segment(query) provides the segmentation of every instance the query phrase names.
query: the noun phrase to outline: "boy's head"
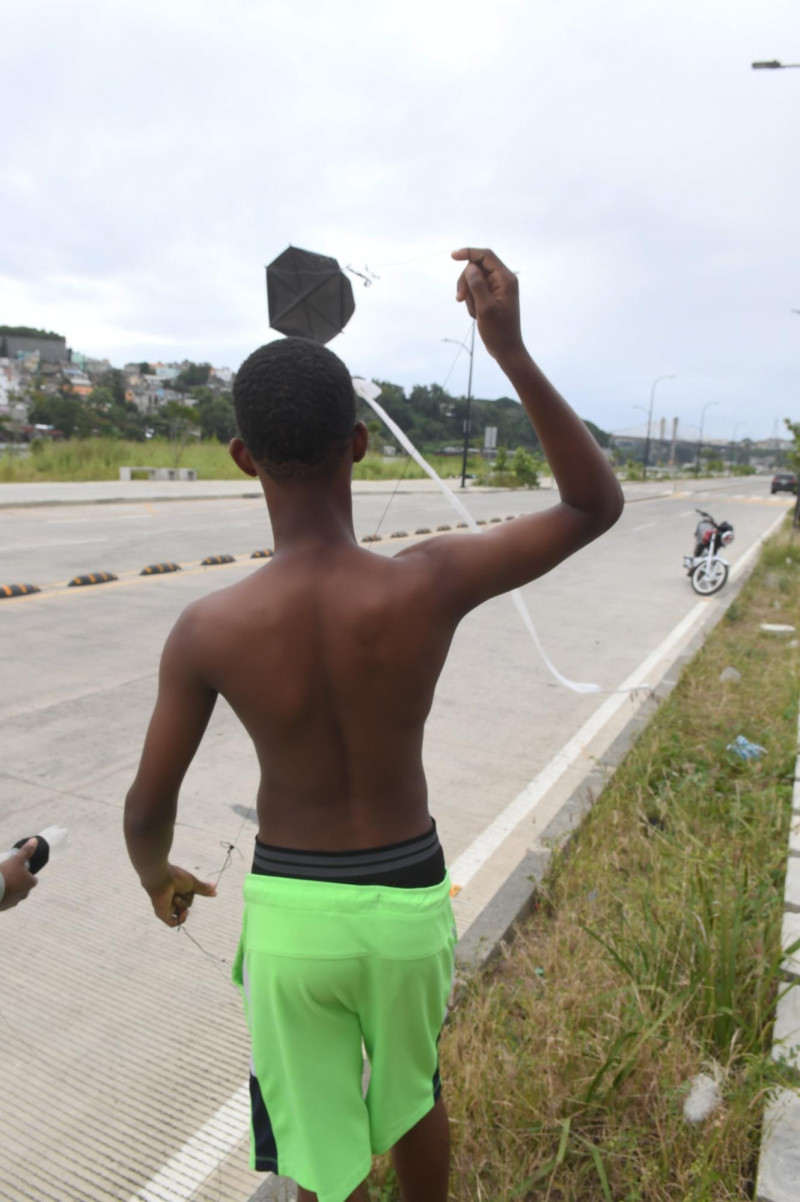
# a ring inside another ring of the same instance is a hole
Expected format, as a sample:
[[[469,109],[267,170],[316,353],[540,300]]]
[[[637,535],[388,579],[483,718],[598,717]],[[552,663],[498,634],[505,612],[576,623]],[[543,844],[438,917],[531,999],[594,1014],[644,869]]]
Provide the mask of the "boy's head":
[[[349,372],[340,359],[325,347],[309,339],[289,337],[262,346],[247,358],[237,373],[233,393],[236,416],[241,438],[255,463],[274,479],[318,474],[336,466],[352,441],[356,423],[354,390]]]

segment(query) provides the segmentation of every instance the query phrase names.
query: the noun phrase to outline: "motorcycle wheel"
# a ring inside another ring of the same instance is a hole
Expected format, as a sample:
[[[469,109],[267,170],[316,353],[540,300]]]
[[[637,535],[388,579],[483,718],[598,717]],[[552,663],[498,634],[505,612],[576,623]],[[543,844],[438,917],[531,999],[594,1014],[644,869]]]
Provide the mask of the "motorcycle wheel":
[[[706,559],[698,565],[691,576],[692,587],[700,596],[709,596],[720,590],[726,582],[728,575],[728,567],[719,559],[714,558],[709,563]]]

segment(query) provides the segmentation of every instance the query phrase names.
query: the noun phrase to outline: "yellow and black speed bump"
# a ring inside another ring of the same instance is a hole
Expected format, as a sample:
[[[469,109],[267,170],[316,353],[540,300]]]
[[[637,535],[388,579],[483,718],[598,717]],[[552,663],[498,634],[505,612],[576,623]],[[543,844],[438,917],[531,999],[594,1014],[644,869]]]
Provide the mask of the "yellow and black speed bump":
[[[464,529],[468,528],[468,526],[466,522],[462,521],[462,522],[457,523],[457,529]]]
[[[258,559],[263,558],[271,558],[273,555],[273,551],[270,547],[265,549],[260,549],[253,552],[250,557]]]
[[[80,587],[105,583],[117,580],[117,576],[111,573],[102,571],[79,575],[69,581],[69,587]]]
[[[230,563],[234,562],[235,558],[233,555],[227,554],[221,555],[214,555],[206,557],[202,562],[202,566],[213,566]]]
[[[161,562],[147,566],[141,571],[139,575],[150,575],[163,574],[180,571],[180,565],[170,562]]]
[[[499,523],[503,520],[502,519],[498,517],[493,517],[490,521],[492,524]]]
[[[437,526],[437,532],[443,532],[452,530],[450,524],[442,524]]]
[[[389,536],[392,538],[407,538],[408,536],[407,531],[395,531]]]
[[[431,533],[431,529],[426,527],[416,528],[415,533],[417,535],[426,535]]]
[[[485,526],[487,523],[485,519],[477,519],[476,521],[476,525],[481,526]]]
[[[32,584],[13,584],[11,585],[0,585],[0,599],[22,596],[41,592],[40,587]]]
[[[364,543],[369,543],[374,542],[381,541],[382,537],[380,534],[370,534],[363,537],[361,541]]]
[[[506,515],[505,520],[506,522],[510,521],[515,520],[515,515]]]

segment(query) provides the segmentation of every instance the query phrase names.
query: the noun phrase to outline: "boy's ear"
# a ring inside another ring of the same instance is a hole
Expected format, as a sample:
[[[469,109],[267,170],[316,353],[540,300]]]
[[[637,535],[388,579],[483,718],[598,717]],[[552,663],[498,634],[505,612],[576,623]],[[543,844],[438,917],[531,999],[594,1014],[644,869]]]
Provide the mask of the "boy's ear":
[[[353,463],[361,462],[367,451],[369,443],[369,436],[367,428],[364,422],[358,422],[355,427],[353,438]]]
[[[251,477],[258,477],[258,472],[250,453],[243,442],[239,437],[234,437],[229,444],[229,452],[236,465],[242,472]]]

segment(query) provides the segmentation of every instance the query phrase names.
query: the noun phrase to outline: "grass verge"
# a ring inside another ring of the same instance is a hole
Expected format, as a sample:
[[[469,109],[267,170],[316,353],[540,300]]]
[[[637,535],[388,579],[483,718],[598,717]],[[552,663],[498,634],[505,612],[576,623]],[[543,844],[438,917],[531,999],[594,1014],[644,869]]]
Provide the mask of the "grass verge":
[[[800,548],[784,530],[766,546],[755,571],[625,759],[567,851],[558,853],[538,906],[497,968],[472,983],[441,1039],[442,1070],[453,1135],[451,1197],[460,1201],[538,1199],[554,1202],[706,1202],[752,1198],[765,1091],[788,1074],[770,1059],[772,1019],[778,990],[786,988],[780,970],[780,934],[800,682],[798,648],[760,630],[760,622],[794,622],[800,612]],[[718,1080],[723,1102],[704,1122],[690,1126],[682,1112],[690,1077],[703,1072]],[[760,761],[742,762],[725,748],[740,733],[768,749]],[[392,1169],[383,1160],[373,1174],[373,1199],[395,1199]],[[720,682],[720,672],[730,664],[742,674],[738,682]]]
[[[25,456],[10,451],[0,457],[0,483],[92,481],[118,480],[120,466],[183,467],[196,469],[199,480],[243,480],[242,475],[229,456],[227,447],[215,441],[189,444],[178,457],[175,445],[164,439],[152,439],[144,443],[98,437],[84,440],[72,439],[61,442],[42,441],[33,445],[31,453]],[[425,474],[417,464],[403,456],[387,458],[377,454],[369,454],[354,469],[354,480],[391,480],[424,478]],[[461,476],[461,458],[432,455],[428,460],[439,474],[446,477]],[[478,457],[468,461],[468,471],[475,475],[482,469],[483,461]]]

